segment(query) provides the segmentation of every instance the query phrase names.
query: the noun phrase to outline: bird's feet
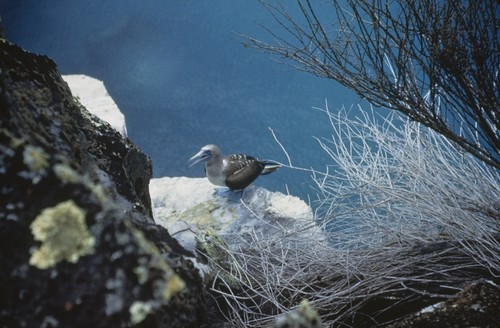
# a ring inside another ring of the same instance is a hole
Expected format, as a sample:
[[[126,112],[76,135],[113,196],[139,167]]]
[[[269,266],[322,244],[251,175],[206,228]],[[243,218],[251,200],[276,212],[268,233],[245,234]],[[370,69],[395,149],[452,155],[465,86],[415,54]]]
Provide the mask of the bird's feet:
[[[233,202],[240,202],[244,195],[244,189],[240,190],[232,190],[228,188],[216,188],[214,191],[213,195],[221,197]]]

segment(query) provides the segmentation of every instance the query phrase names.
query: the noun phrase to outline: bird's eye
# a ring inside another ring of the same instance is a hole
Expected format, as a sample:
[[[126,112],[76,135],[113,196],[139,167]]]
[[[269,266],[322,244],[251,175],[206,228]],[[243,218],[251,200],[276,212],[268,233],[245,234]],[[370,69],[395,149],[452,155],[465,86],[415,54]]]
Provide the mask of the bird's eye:
[[[210,150],[205,150],[203,156],[204,157],[208,157],[212,156],[212,154]]]

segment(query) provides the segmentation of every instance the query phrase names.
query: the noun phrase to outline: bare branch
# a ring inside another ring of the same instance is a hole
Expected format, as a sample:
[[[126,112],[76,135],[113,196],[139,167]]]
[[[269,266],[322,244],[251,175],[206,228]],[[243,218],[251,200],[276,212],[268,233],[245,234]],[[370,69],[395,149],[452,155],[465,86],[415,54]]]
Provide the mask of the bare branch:
[[[298,0],[301,17],[294,17],[281,6],[265,2],[266,6],[285,33],[281,37],[276,30],[272,32],[274,43],[268,43],[245,36],[246,45],[278,56],[286,62],[299,69],[315,75],[332,79],[352,90],[375,105],[393,109],[445,136],[463,149],[490,165],[500,169],[500,30],[500,4],[496,1],[450,1],[426,0],[412,1],[398,0],[394,1],[382,0],[363,1],[357,0],[331,1],[332,15],[326,20],[309,0]]]
[[[317,139],[336,169],[326,168],[324,172],[292,166],[288,155],[289,169],[308,171],[314,177],[319,196],[316,224],[297,222],[292,229],[272,222],[267,226],[276,233],[263,235],[262,231],[253,230],[244,236],[222,235],[225,239],[239,241],[230,245],[214,240],[225,256],[209,259],[211,265],[218,273],[211,290],[221,298],[229,309],[228,319],[234,327],[264,327],[295,308],[305,299],[316,309],[327,326],[338,327],[377,326],[404,315],[408,305],[418,298],[432,304],[453,296],[465,282],[480,278],[494,279],[500,277],[500,175],[497,170],[462,152],[451,142],[439,134],[394,113],[388,117],[379,116],[374,110],[341,109],[333,112],[326,106],[322,110],[329,120],[332,128],[332,137]],[[285,153],[289,154],[273,134]]]

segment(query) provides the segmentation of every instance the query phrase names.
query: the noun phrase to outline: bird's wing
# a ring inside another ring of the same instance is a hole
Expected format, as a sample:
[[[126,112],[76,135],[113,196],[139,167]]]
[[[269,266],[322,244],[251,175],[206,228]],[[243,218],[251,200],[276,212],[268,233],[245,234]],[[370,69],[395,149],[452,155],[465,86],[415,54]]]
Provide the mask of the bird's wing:
[[[226,157],[227,164],[224,169],[224,171],[226,178],[225,182],[228,187],[236,190],[243,189],[253,182],[262,172],[264,168],[264,164],[259,161],[255,158],[250,156],[239,154],[234,154]]]
[[[254,164],[257,160],[257,159],[251,156],[246,155],[242,154],[233,154],[225,157],[226,163],[226,164],[224,168],[225,173],[229,176],[230,175],[236,174],[238,171],[243,169]]]

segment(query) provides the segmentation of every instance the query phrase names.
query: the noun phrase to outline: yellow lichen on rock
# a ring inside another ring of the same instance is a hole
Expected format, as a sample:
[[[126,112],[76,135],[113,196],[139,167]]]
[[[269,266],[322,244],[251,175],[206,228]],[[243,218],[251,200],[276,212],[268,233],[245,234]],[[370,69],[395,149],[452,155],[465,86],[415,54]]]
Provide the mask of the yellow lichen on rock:
[[[31,229],[34,239],[42,242],[41,246],[34,251],[29,261],[30,264],[40,269],[46,269],[55,265],[61,261],[66,260],[75,263],[82,256],[94,253],[95,238],[89,232],[85,222],[85,214],[84,210],[77,206],[72,200],[68,200],[50,208],[47,208],[40,213],[31,224]]]
[[[218,235],[214,230],[206,229],[199,237],[197,241],[197,249],[207,257],[210,261],[210,265],[214,271],[208,274],[213,277],[213,273],[216,273],[223,282],[230,287],[236,289],[241,288],[240,281],[228,272],[233,272],[233,258],[230,253],[229,247],[224,238]],[[251,279],[253,278],[249,277],[247,278]]]
[[[146,300],[137,300],[133,302],[129,309],[130,317],[130,322],[134,325],[140,324],[149,314],[154,313],[160,308],[168,304],[172,297],[186,288],[186,283],[174,270],[167,262],[155,244],[146,238],[143,232],[134,227],[130,221],[124,221],[132,233],[139,248],[138,252],[141,256],[138,260],[138,265],[133,271],[137,276],[138,281],[141,285],[147,283],[152,282],[153,290],[153,298]],[[158,271],[162,272],[161,276],[158,276]]]
[[[164,275],[164,279],[162,281],[158,281],[155,292],[162,300],[166,302],[170,300],[172,296],[183,290],[186,286],[185,282],[180,277],[167,263],[156,246],[144,236],[143,232],[133,227],[131,223],[127,221],[124,222],[130,229],[135,238],[137,243],[140,248],[139,252],[152,257],[148,260],[139,260],[139,266],[134,269],[140,283],[142,284],[149,280],[150,270],[154,269],[162,271]]]
[[[64,164],[60,163],[53,166],[53,170],[56,175],[62,182],[67,183],[71,183],[75,184],[81,181],[81,177],[79,173],[72,168],[67,164]]]
[[[175,274],[171,275],[164,286],[162,295],[164,300],[170,300],[172,296],[176,294],[186,288],[186,284],[183,279],[181,279],[179,275],[174,273]]]
[[[48,166],[48,155],[44,152],[42,148],[35,146],[27,145],[23,152],[23,162],[34,172],[41,172],[45,171]]]
[[[139,301],[135,301],[131,306],[129,309],[130,315],[130,320],[133,325],[135,325],[141,323],[148,315],[154,311],[155,307],[153,303],[149,302]]]
[[[295,310],[290,312],[283,316],[276,319],[275,323],[268,328],[285,328],[283,327],[292,328],[323,328],[324,326],[321,319],[318,314],[316,310],[312,308],[307,300],[303,300],[300,304]]]
[[[23,152],[23,160],[24,164],[28,167],[30,172],[28,174],[31,179],[33,184],[38,184],[46,173],[49,165],[49,155],[41,148],[36,146],[27,145]]]
[[[201,228],[206,228],[219,229],[221,224],[217,219],[218,217],[215,212],[217,210],[222,206],[212,200],[208,200],[208,201],[200,203],[180,213],[175,216],[175,220],[182,220],[196,225]]]
[[[83,176],[66,163],[58,163],[53,166],[53,170],[55,174],[63,183],[68,184],[74,184],[81,183],[91,190],[96,197],[97,197],[101,204],[105,204],[108,200],[104,188],[101,184],[95,183],[88,177],[84,175]]]

